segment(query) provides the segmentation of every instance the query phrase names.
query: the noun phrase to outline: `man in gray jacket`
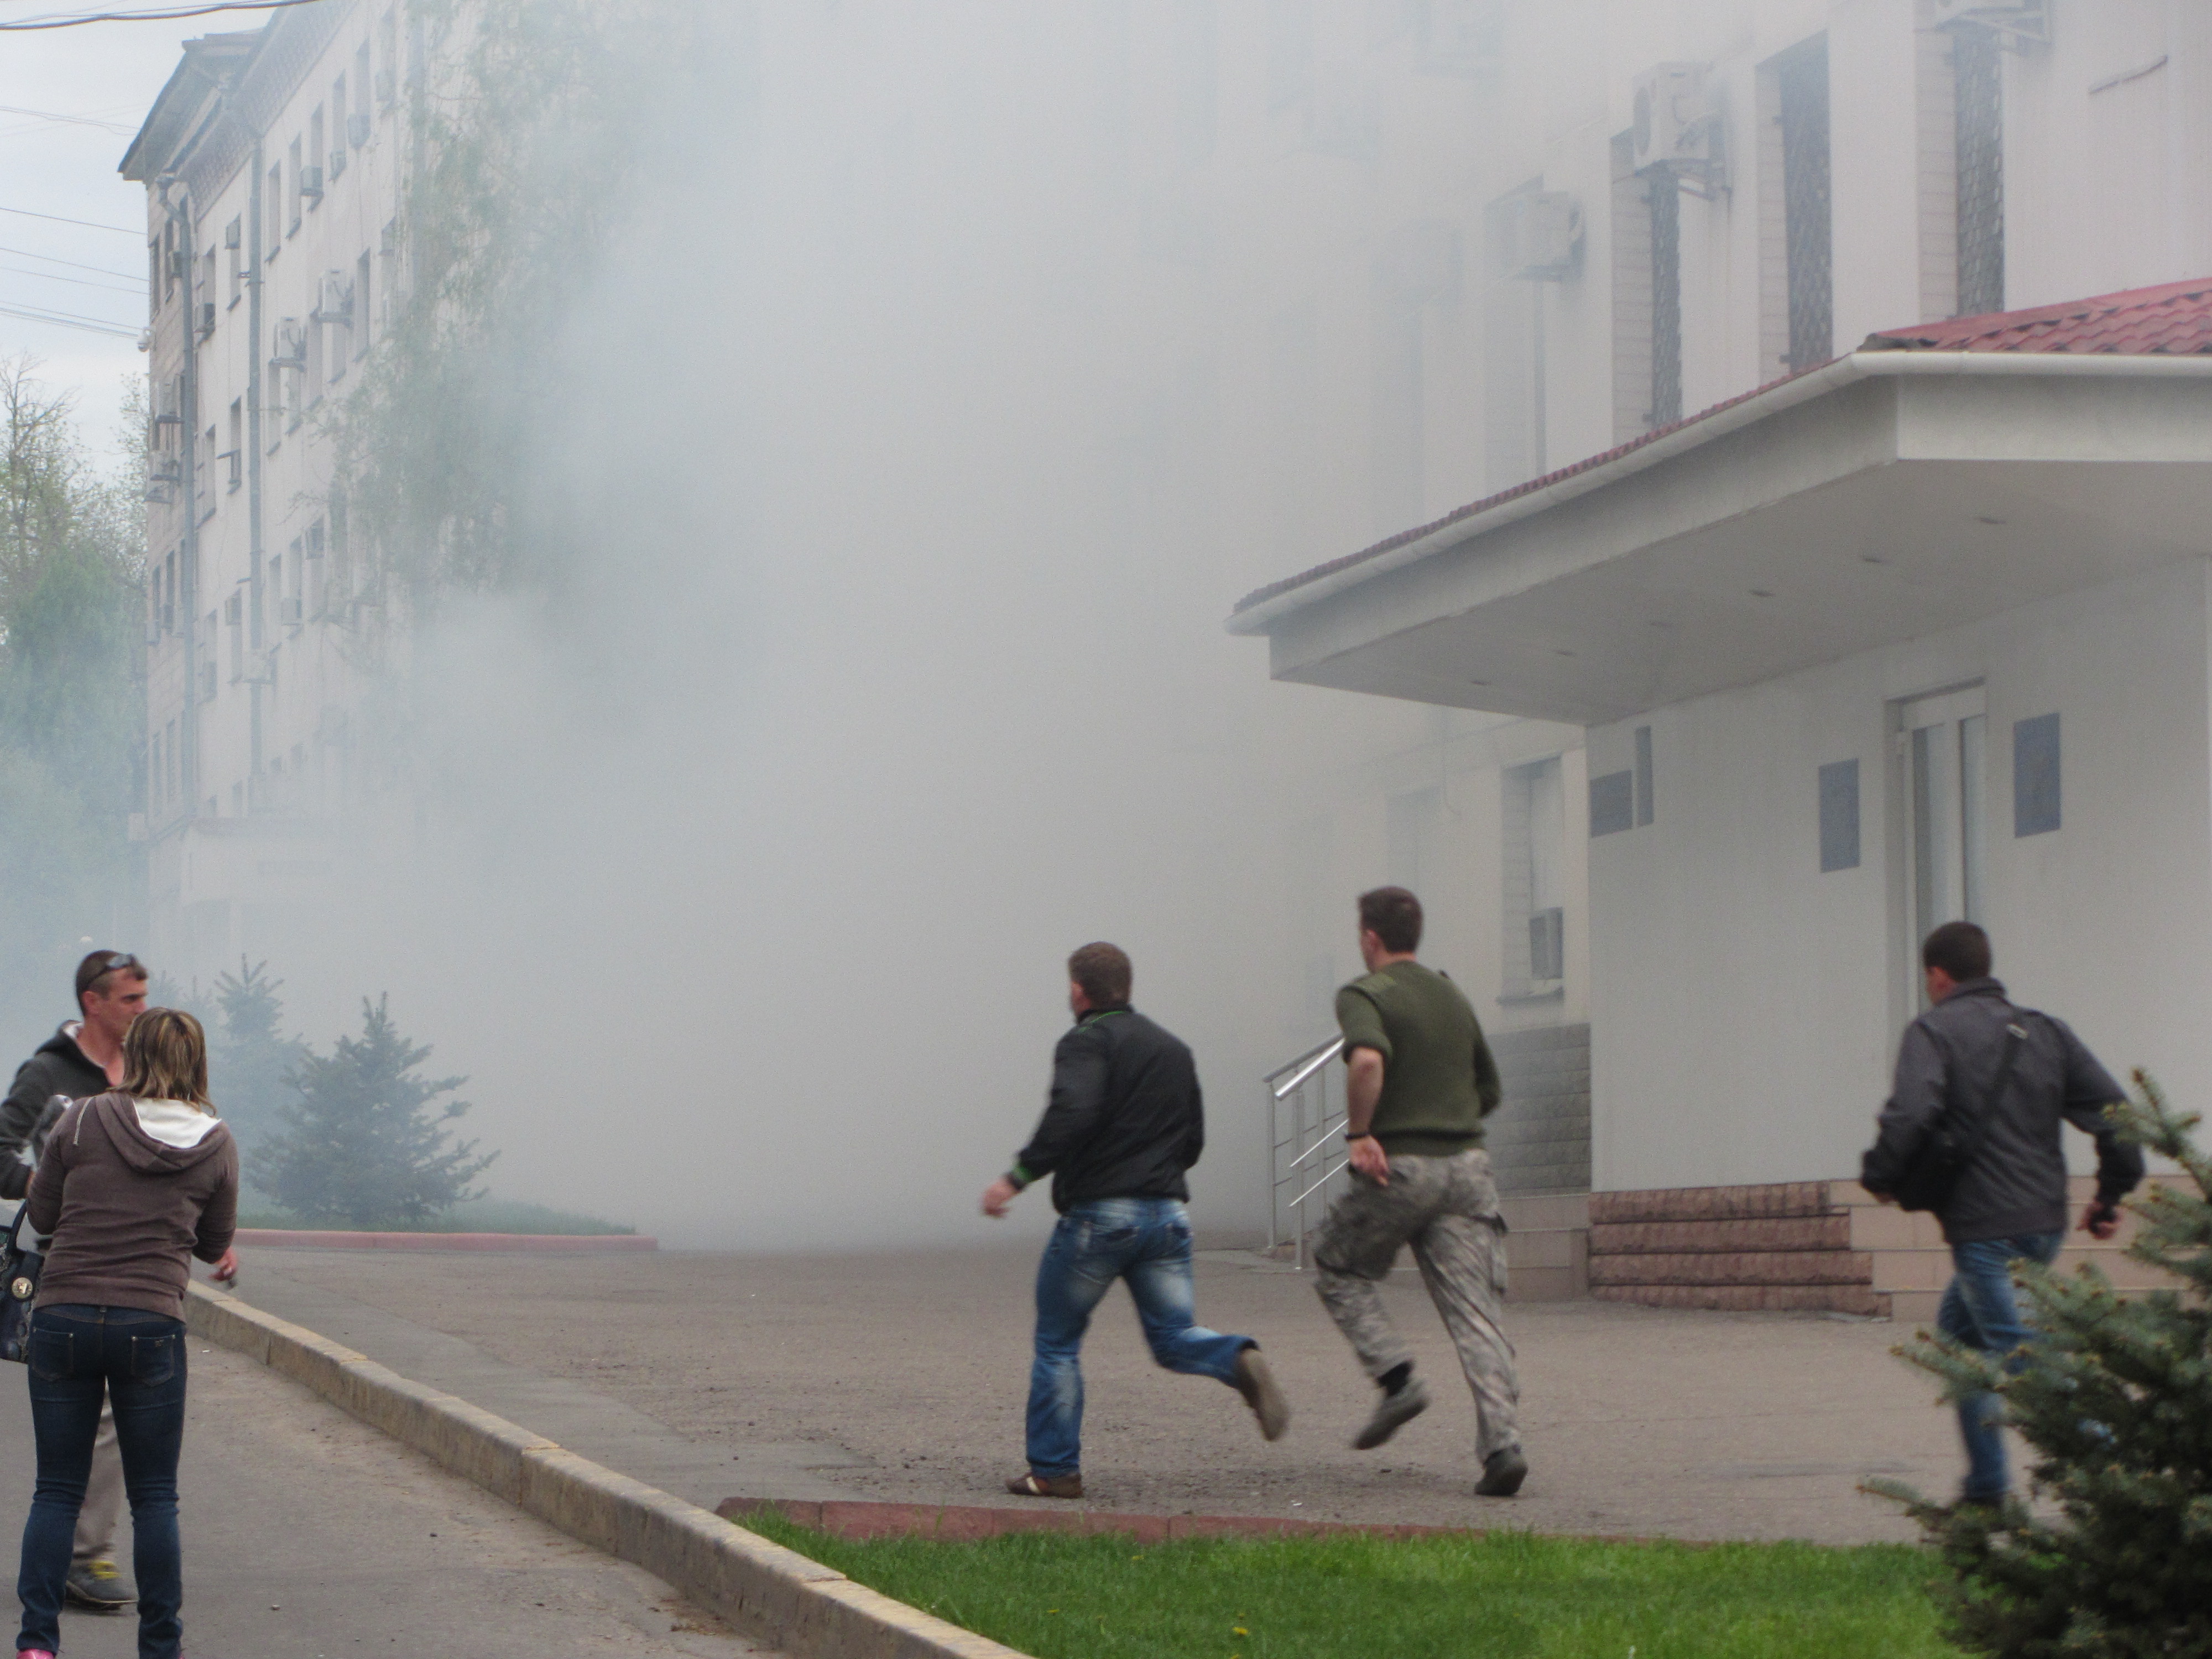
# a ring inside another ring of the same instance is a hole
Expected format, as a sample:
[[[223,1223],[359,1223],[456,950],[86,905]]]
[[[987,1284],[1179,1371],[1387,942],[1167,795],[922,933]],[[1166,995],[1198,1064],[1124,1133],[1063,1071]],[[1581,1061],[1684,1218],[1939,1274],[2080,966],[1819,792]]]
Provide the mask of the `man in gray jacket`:
[[[2032,1338],[2018,1311],[2009,1268],[2018,1260],[2049,1264],[2059,1253],[2067,1227],[2067,1172],[2060,1127],[2064,1121],[2095,1137],[2099,1155],[2098,1194],[2081,1218],[2082,1229],[2100,1240],[2112,1237],[2119,1224],[2116,1203],[2142,1181],[2144,1163],[2139,1148],[2120,1138],[2104,1110],[2125,1093],[2067,1026],[2055,1018],[2014,1006],[1994,977],[1989,938],[1976,924],[1955,921],[1936,928],[1923,943],[1922,958],[1930,1007],[1908,1027],[1899,1045],[1893,1096],[1879,1117],[1879,1139],[1863,1158],[1862,1184],[1885,1201],[1903,1183],[1947,1109],[1971,1121],[1970,1152],[1954,1187],[1935,1212],[1954,1255],[1954,1274],[1938,1311],[1939,1328],[1971,1348],[2010,1357]],[[1962,1400],[1957,1407],[1969,1467],[1960,1502],[1996,1505],[2008,1492],[2008,1477],[1996,1395],[1984,1393]]]

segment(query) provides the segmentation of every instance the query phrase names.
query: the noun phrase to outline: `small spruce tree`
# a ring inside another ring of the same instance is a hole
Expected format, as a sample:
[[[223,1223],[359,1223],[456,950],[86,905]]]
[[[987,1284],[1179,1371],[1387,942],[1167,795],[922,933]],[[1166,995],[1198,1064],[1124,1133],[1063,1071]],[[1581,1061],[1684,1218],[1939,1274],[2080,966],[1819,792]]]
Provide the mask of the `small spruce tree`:
[[[277,994],[284,983],[269,975],[266,963],[251,963],[242,956],[239,973],[219,975],[214,988],[221,1028],[210,1044],[210,1088],[217,1107],[238,1139],[242,1155],[251,1167],[264,1140],[276,1129],[283,1108],[293,1096],[286,1078],[307,1054],[303,1043],[281,1035],[282,1004]]]
[[[2137,1070],[2138,1100],[2112,1109],[2124,1133],[2181,1166],[2196,1188],[2165,1184],[2130,1202],[2142,1223],[2128,1254],[2173,1274],[2180,1287],[2119,1294],[2094,1265],[2066,1276],[2029,1263],[2014,1270],[2039,1335],[2016,1376],[1990,1358],[1925,1334],[1897,1352],[1942,1379],[1947,1400],[1988,1389],[2002,1395],[2008,1419],[2033,1449],[2033,1486],[2058,1504],[2062,1521],[2038,1519],[2015,1498],[2002,1508],[1937,1505],[1896,1482],[1869,1482],[1869,1489],[1905,1502],[1954,1576],[1943,1588],[1952,1639],[1966,1650],[2004,1659],[2132,1659],[2212,1654],[2212,1160],[2197,1150],[2191,1134],[2200,1119],[2172,1112],[2153,1079]]]
[[[439,1101],[465,1082],[466,1078],[422,1079],[416,1070],[432,1051],[400,1036],[382,999],[363,1001],[364,1024],[359,1038],[340,1037],[326,1057],[305,1048],[286,1079],[296,1097],[276,1113],[282,1128],[265,1140],[252,1179],[285,1209],[309,1222],[341,1222],[364,1228],[422,1223],[459,1203],[483,1196],[470,1184],[497,1155],[475,1156],[476,1140],[448,1144],[448,1126],[470,1109],[465,1101]]]

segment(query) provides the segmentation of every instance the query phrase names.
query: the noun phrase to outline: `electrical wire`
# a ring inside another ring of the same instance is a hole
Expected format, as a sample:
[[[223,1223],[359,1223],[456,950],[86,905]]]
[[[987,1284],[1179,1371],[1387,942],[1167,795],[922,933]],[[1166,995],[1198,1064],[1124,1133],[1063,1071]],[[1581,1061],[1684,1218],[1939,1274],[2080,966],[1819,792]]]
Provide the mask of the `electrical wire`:
[[[141,336],[142,330],[121,326],[68,313],[55,313],[0,304],[0,315],[136,340]]]
[[[142,280],[137,273],[117,271],[107,268],[93,266],[63,259],[33,251],[0,246],[0,254],[32,258],[45,263],[64,265],[72,269],[116,277],[136,284]]]
[[[211,0],[207,3],[153,11],[94,13],[72,15],[53,15],[33,20],[0,22],[0,32],[27,32],[58,29],[101,22],[178,20],[240,10],[269,10],[322,3],[322,0]]]
[[[87,278],[66,276],[23,268],[0,265],[0,273],[29,276],[37,279],[64,283],[92,288],[99,290],[137,295],[143,297],[144,289],[143,284],[132,288],[119,287],[113,283],[94,282]]]
[[[85,228],[99,229],[139,237],[145,235],[146,232],[137,229],[110,226],[31,210],[0,206],[0,213],[12,214]]]
[[[0,105],[0,114],[26,117],[43,121],[77,125],[100,128],[116,134],[129,135],[138,131],[135,126],[87,116],[76,115]]]

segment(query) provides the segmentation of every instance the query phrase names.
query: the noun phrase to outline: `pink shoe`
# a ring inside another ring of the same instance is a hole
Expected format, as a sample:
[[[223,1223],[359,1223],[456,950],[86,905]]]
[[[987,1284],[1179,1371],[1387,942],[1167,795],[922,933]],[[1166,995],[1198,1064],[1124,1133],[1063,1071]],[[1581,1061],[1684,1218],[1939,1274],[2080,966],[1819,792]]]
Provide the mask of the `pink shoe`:
[[[56,1656],[49,1650],[19,1650],[16,1659],[56,1659]]]

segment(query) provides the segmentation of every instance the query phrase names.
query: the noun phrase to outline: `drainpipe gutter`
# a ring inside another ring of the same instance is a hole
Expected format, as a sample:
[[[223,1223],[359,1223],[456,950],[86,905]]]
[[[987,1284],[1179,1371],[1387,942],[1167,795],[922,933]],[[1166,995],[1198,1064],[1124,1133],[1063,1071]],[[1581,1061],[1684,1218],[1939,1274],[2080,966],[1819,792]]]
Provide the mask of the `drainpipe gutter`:
[[[2212,356],[2086,355],[1888,350],[1856,351],[1707,415],[1609,461],[1480,512],[1450,520],[1411,541],[1323,574],[1233,613],[1224,625],[1232,635],[1265,635],[1285,617],[1367,581],[1602,488],[1800,404],[1867,380],[1964,377],[2162,380],[2212,380]]]

